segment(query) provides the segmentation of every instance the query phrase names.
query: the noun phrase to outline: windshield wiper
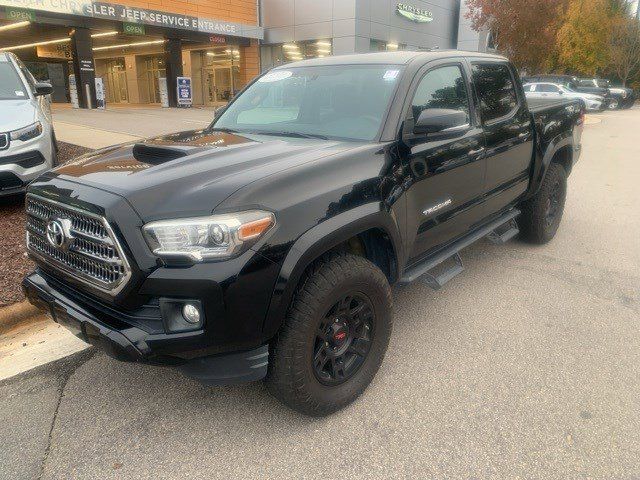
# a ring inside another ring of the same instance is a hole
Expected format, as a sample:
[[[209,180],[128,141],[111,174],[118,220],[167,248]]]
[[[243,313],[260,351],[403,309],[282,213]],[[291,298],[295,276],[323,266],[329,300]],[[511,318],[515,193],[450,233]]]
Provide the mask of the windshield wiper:
[[[317,134],[306,133],[283,131],[255,131],[254,134],[264,135],[283,136],[287,136],[299,138],[304,138],[317,139],[328,140],[328,137],[323,135]]]

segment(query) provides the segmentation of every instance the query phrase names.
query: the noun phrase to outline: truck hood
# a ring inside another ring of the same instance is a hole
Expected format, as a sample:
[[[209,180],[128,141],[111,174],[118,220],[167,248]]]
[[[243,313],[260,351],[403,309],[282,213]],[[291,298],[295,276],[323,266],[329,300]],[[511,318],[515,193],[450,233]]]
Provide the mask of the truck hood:
[[[22,128],[31,124],[34,123],[36,116],[36,109],[29,99],[23,100],[0,100],[0,111],[3,113],[0,116],[0,132],[6,132]]]
[[[288,168],[354,148],[357,144],[346,142],[246,134],[238,134],[206,130],[193,130],[153,138],[140,142],[106,148],[81,157],[51,171],[49,175],[78,183],[92,186],[124,197],[138,213],[144,222],[167,218],[176,218],[209,214],[230,195],[244,186],[267,176],[275,174]],[[255,205],[259,205],[259,199],[255,199]]]

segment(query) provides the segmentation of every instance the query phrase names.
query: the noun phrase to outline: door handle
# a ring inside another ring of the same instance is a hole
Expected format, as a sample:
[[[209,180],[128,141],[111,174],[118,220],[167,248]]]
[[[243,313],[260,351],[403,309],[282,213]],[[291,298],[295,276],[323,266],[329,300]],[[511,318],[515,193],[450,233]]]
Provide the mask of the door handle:
[[[483,147],[473,150],[470,150],[468,153],[469,156],[474,156],[483,154],[485,152],[485,148]]]

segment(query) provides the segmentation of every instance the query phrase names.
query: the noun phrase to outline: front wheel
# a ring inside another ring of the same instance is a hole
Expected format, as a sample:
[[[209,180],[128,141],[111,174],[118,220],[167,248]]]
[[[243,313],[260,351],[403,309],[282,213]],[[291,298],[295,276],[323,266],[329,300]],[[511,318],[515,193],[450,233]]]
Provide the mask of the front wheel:
[[[323,416],[334,412],[353,402],[367,387],[380,367],[388,345],[392,328],[392,301],[389,283],[381,270],[364,258],[349,254],[332,254],[317,261],[306,274],[296,292],[284,324],[271,346],[269,369],[266,380],[268,388],[274,396],[293,409],[311,416]]]
[[[608,109],[613,110],[617,110],[619,107],[619,102],[617,99],[613,99],[609,102],[608,107]]]
[[[548,168],[539,190],[535,196],[522,203],[522,214],[517,218],[522,238],[532,243],[544,244],[553,239],[559,227],[563,214],[566,197],[567,184],[566,173],[563,167],[557,163],[551,163]]]

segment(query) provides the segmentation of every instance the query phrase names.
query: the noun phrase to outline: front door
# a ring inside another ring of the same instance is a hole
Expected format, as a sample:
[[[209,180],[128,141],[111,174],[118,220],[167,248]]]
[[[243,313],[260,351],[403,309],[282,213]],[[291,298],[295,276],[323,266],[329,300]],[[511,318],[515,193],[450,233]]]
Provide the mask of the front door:
[[[440,247],[449,241],[464,234],[482,219],[482,199],[485,170],[483,131],[479,125],[472,105],[467,70],[463,63],[454,62],[431,67],[416,79],[409,96],[411,100],[406,109],[403,133],[405,147],[401,148],[407,174],[404,184],[407,190],[407,238],[413,244],[409,262]],[[459,110],[466,113],[468,123],[443,137],[426,134],[413,134],[413,125],[422,111],[430,108]]]

